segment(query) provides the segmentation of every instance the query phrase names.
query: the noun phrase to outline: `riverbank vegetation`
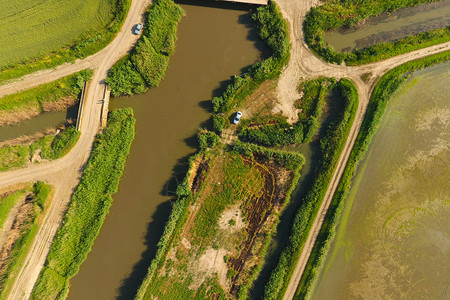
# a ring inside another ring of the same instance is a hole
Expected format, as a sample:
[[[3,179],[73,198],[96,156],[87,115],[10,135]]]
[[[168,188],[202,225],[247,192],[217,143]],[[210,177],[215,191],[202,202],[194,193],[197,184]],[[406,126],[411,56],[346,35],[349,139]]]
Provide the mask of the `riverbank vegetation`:
[[[307,299],[319,271],[327,254],[333,239],[336,233],[336,228],[341,220],[342,211],[352,185],[352,180],[355,175],[359,164],[363,159],[376,132],[382,120],[384,113],[389,102],[402,85],[415,71],[429,67],[439,63],[445,62],[450,60],[450,52],[448,51],[443,53],[410,62],[395,68],[384,75],[374,89],[370,99],[368,109],[363,121],[361,129],[354,146],[339,184],[335,193],[324,223],[307,265],[303,276],[297,290],[295,299]]]
[[[286,247],[282,250],[276,267],[273,269],[269,279],[265,286],[264,299],[278,299],[282,298],[289,282],[306,239],[329,184],[354,119],[358,105],[358,94],[355,86],[349,80],[341,79],[337,85],[341,92],[344,105],[344,109],[328,126],[324,135],[320,140],[318,165],[313,170],[311,185],[300,202],[299,207],[294,217],[290,235]]]
[[[399,1],[385,0],[367,0],[363,1],[355,0],[336,0],[317,7],[313,7],[306,17],[304,27],[305,39],[310,48],[323,59],[329,62],[341,64],[344,60],[347,65],[352,65],[363,64],[380,60],[429,46],[445,42],[450,40],[450,27],[443,28],[424,33],[406,37],[392,42],[378,44],[362,49],[356,49],[349,52],[337,52],[325,42],[323,35],[325,31],[340,28],[351,28],[357,26],[369,18],[377,16],[384,12],[389,13],[404,7],[409,7],[435,1],[436,0],[403,0]]]
[[[286,22],[283,18],[275,2],[270,1],[268,5],[259,7],[252,17],[256,24],[259,31],[259,36],[272,49],[272,55],[268,59],[256,63],[249,68],[248,72],[239,76],[235,76],[233,82],[227,88],[223,95],[213,99],[213,109],[215,113],[213,117],[214,130],[220,132],[229,125],[229,113],[236,108],[266,80],[278,78],[283,68],[289,60],[290,52],[290,45],[288,29]]]
[[[153,87],[158,86],[165,74],[171,56],[174,52],[175,48],[176,35],[178,24],[183,14],[183,10],[171,0],[155,0],[147,12],[147,21],[143,30],[143,35],[139,40],[136,46],[131,53],[123,58],[113,66],[108,75],[106,82],[109,86],[113,95],[117,96],[122,94],[129,95],[146,91],[148,87]]]
[[[100,229],[112,203],[112,196],[117,190],[118,186],[134,136],[134,128],[135,120],[131,109],[122,109],[110,112],[107,126],[103,133],[97,135],[91,156],[85,168],[83,176],[72,197],[71,202],[63,220],[62,225],[57,231],[45,263],[32,293],[31,299],[62,299],[66,297],[68,291],[70,278],[77,274],[81,264],[86,258]]]
[[[242,121],[238,131],[238,136],[241,141],[267,146],[274,146],[296,144],[306,143],[310,142],[317,133],[320,126],[319,119],[326,104],[325,97],[332,89],[339,85],[334,79],[322,78],[303,82],[299,86],[299,90],[302,95],[301,99],[295,103],[295,107],[298,111],[299,120],[293,124],[289,124],[284,117],[277,115],[272,115],[256,116]]]
[[[33,185],[30,184],[16,190],[10,191],[0,196],[0,238],[2,238],[0,248],[0,299],[6,299],[12,282],[14,281],[15,273],[28,251],[32,241],[37,231],[38,223],[39,218],[45,208],[51,192],[51,187],[43,182],[38,182]]]
[[[186,177],[177,190],[178,198],[175,203],[164,233],[159,243],[156,257],[152,262],[145,280],[138,292],[137,299],[149,299],[156,297],[163,299],[203,299],[233,297],[246,298],[248,289],[259,273],[270,241],[276,229],[279,215],[287,203],[299,177],[299,171],[304,163],[304,157],[297,153],[276,151],[250,144],[238,143],[232,146],[220,144],[214,133],[202,132],[200,136],[203,146],[199,153],[190,159],[190,167]]]
[[[13,94],[4,96],[0,98],[0,125],[16,123],[32,117],[36,115],[44,112],[62,110],[66,109],[70,106],[75,104],[83,87],[83,83],[91,78],[92,72],[89,68],[79,72],[40,86]]]
[[[29,162],[38,162],[42,160],[51,160],[59,158],[68,153],[75,145],[79,138],[80,132],[76,130],[74,126],[70,126],[63,130],[57,134],[53,134],[47,135],[30,144],[20,145],[10,145],[0,148],[0,171],[5,171],[13,168],[22,167]]]
[[[116,35],[120,30],[129,10],[131,0],[91,0],[87,1],[77,0],[49,1],[40,1],[36,0],[17,2],[1,0],[0,5],[1,9],[0,14],[0,41],[2,45],[0,49],[0,83],[10,79],[19,77],[38,70],[51,68],[63,63],[86,57],[97,52],[106,46]]]

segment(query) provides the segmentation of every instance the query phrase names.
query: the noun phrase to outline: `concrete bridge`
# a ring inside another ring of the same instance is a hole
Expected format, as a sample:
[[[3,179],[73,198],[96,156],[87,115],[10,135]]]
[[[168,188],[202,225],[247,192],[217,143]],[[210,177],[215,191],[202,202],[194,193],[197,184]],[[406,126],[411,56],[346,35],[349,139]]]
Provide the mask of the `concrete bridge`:
[[[257,5],[267,5],[269,0],[216,0],[219,1],[232,2],[239,3],[243,3]]]

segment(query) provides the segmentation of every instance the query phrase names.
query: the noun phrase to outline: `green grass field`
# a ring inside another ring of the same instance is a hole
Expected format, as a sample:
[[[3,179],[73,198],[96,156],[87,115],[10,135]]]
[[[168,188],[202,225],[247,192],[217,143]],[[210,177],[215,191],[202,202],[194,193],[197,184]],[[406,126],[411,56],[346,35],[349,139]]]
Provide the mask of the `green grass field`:
[[[114,1],[106,0],[50,0],[46,1],[38,0],[26,0],[18,1],[0,0],[0,68],[35,58],[59,49],[63,47],[72,45],[75,40],[79,40],[81,37],[90,35],[104,28],[106,24],[110,23],[113,17]]]

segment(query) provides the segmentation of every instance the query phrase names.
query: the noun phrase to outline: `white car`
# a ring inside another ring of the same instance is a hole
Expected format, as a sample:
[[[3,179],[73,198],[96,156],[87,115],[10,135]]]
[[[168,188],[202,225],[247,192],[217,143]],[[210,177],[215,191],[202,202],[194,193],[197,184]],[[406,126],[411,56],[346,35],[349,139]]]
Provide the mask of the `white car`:
[[[234,118],[233,122],[234,124],[238,124],[242,115],[243,114],[239,111],[238,111],[235,118]]]
[[[143,24],[142,23],[138,23],[135,28],[134,33],[136,35],[138,35],[143,27]]]

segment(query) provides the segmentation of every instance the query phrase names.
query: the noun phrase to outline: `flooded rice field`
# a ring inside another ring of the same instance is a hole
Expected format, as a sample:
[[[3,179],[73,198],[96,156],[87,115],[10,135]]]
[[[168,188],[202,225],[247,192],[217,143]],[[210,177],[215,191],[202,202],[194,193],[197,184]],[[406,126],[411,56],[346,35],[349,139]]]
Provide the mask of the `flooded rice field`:
[[[207,8],[204,1],[185,1],[182,6],[186,14],[179,26],[175,53],[171,60],[165,78],[158,87],[142,95],[111,99],[111,108],[126,107],[133,107],[137,121],[136,126],[136,137],[133,143],[124,174],[119,186],[119,192],[113,196],[114,202],[90,254],[82,266],[78,275],[72,279],[69,299],[132,299],[142,281],[155,254],[156,247],[170,213],[171,204],[177,183],[182,180],[187,170],[187,158],[196,151],[196,135],[198,128],[206,126],[211,115],[211,98],[221,94],[233,75],[241,74],[242,69],[252,64],[267,50],[257,36],[257,32],[251,20],[250,7],[241,5],[209,3]]]
[[[450,106],[450,63],[447,62],[415,73],[391,101],[366,157],[361,164],[357,173],[336,235],[312,293],[312,299],[449,299],[450,267]]]
[[[349,29],[342,29],[325,32],[324,37],[325,41],[337,51],[349,51],[356,48],[361,49],[380,43],[393,41],[404,37],[445,27],[450,25],[450,0],[441,1],[398,10],[390,14],[383,14],[377,17],[371,18],[365,21],[364,25]]]

